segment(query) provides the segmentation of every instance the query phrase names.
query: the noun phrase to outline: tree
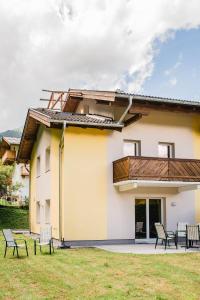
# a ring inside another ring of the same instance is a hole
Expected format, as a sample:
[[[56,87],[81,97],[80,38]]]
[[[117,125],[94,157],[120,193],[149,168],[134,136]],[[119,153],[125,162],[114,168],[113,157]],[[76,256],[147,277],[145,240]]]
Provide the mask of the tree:
[[[0,162],[0,192],[1,196],[7,193],[12,186],[12,180],[13,168],[14,170],[13,166],[3,165],[1,161]]]

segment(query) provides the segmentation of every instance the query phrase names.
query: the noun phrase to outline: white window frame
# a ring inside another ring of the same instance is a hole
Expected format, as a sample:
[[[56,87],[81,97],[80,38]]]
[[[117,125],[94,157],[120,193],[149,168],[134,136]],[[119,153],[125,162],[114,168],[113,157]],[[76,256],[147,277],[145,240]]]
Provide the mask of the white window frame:
[[[159,142],[158,145],[158,156],[161,158],[175,158],[175,144],[173,143],[163,142]],[[159,146],[166,146],[167,148],[167,156],[162,156],[159,151]]]
[[[123,142],[123,152],[124,156],[141,156],[141,142],[142,141],[138,140],[124,139]],[[134,143],[134,154],[129,153],[131,154],[129,154],[126,152],[124,148],[125,144],[126,143],[128,144],[129,143],[133,145]]]

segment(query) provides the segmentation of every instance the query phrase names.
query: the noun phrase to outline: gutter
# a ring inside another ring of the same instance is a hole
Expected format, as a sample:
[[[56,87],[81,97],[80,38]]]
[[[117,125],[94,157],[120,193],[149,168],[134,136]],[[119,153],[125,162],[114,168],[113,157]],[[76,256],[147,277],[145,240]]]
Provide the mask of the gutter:
[[[59,145],[59,237],[61,242],[63,240],[62,223],[62,153],[64,145],[63,141],[64,139],[64,132],[66,127],[66,123],[64,120],[63,124],[63,128],[61,137]]]
[[[118,122],[119,125],[122,125],[122,123],[124,120],[128,112],[132,105],[133,100],[133,96],[129,95],[131,96],[128,97],[129,103],[126,109],[120,118]]]
[[[125,125],[121,124],[118,122],[114,124],[97,123],[91,122],[85,122],[75,121],[77,122],[73,121],[65,121],[66,125],[79,125],[95,127],[110,128],[123,128],[124,126]],[[61,120],[52,119],[51,118],[50,123],[62,123],[63,125],[63,121]]]

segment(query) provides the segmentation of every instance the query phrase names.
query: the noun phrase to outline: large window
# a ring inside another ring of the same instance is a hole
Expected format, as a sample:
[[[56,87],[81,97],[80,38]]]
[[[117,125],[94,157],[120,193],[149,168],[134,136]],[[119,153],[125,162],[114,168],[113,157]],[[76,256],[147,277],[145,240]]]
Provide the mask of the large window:
[[[168,158],[174,158],[175,156],[175,147],[173,143],[169,143],[161,142],[158,145],[158,155],[159,157]]]
[[[140,141],[130,140],[124,140],[123,149],[124,156],[140,156],[141,154],[141,143]]]
[[[45,163],[45,169],[47,173],[50,169],[50,148],[49,146],[46,150]]]
[[[50,224],[50,200],[46,200],[45,203],[45,222],[46,224]]]
[[[36,169],[37,167],[36,173],[38,178],[40,175],[41,169],[41,165],[40,156],[38,156],[37,159],[37,164]]]

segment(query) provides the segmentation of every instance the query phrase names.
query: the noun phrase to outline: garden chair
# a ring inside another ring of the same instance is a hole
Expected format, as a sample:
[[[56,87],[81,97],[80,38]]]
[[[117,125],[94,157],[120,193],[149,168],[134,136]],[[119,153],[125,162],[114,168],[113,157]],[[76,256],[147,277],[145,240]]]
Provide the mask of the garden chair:
[[[9,229],[3,229],[3,235],[6,243],[5,248],[4,258],[6,257],[7,249],[8,248],[13,248],[13,257],[16,249],[17,256],[19,259],[19,254],[18,249],[21,248],[25,248],[27,256],[28,256],[28,250],[27,243],[25,239],[14,239],[12,233],[13,232]],[[22,241],[25,243],[21,244],[18,244],[17,241]]]
[[[49,247],[49,253],[51,254],[53,249],[53,253],[54,251],[54,249],[52,235],[52,229],[50,225],[40,226],[40,237],[34,240],[34,253],[36,256],[37,246],[41,247],[40,248],[40,252],[42,252],[42,246],[48,245]]]
[[[187,249],[191,247],[195,247],[193,245],[195,241],[196,243],[200,241],[200,230],[199,225],[186,225],[186,247]]]
[[[170,242],[172,241],[176,244],[175,245],[177,249],[177,242],[175,234],[171,231],[165,231],[163,224],[156,223],[154,224],[155,226],[157,238],[156,236],[155,250],[157,246],[159,239],[160,241],[161,239],[162,245],[164,241],[165,249],[166,251],[167,243],[169,247],[170,246]]]
[[[186,243],[186,226],[189,224],[186,222],[178,222],[177,225],[177,229],[176,233],[177,243],[182,242],[180,243],[184,242]],[[181,246],[184,247],[185,247],[186,244],[184,245]]]

